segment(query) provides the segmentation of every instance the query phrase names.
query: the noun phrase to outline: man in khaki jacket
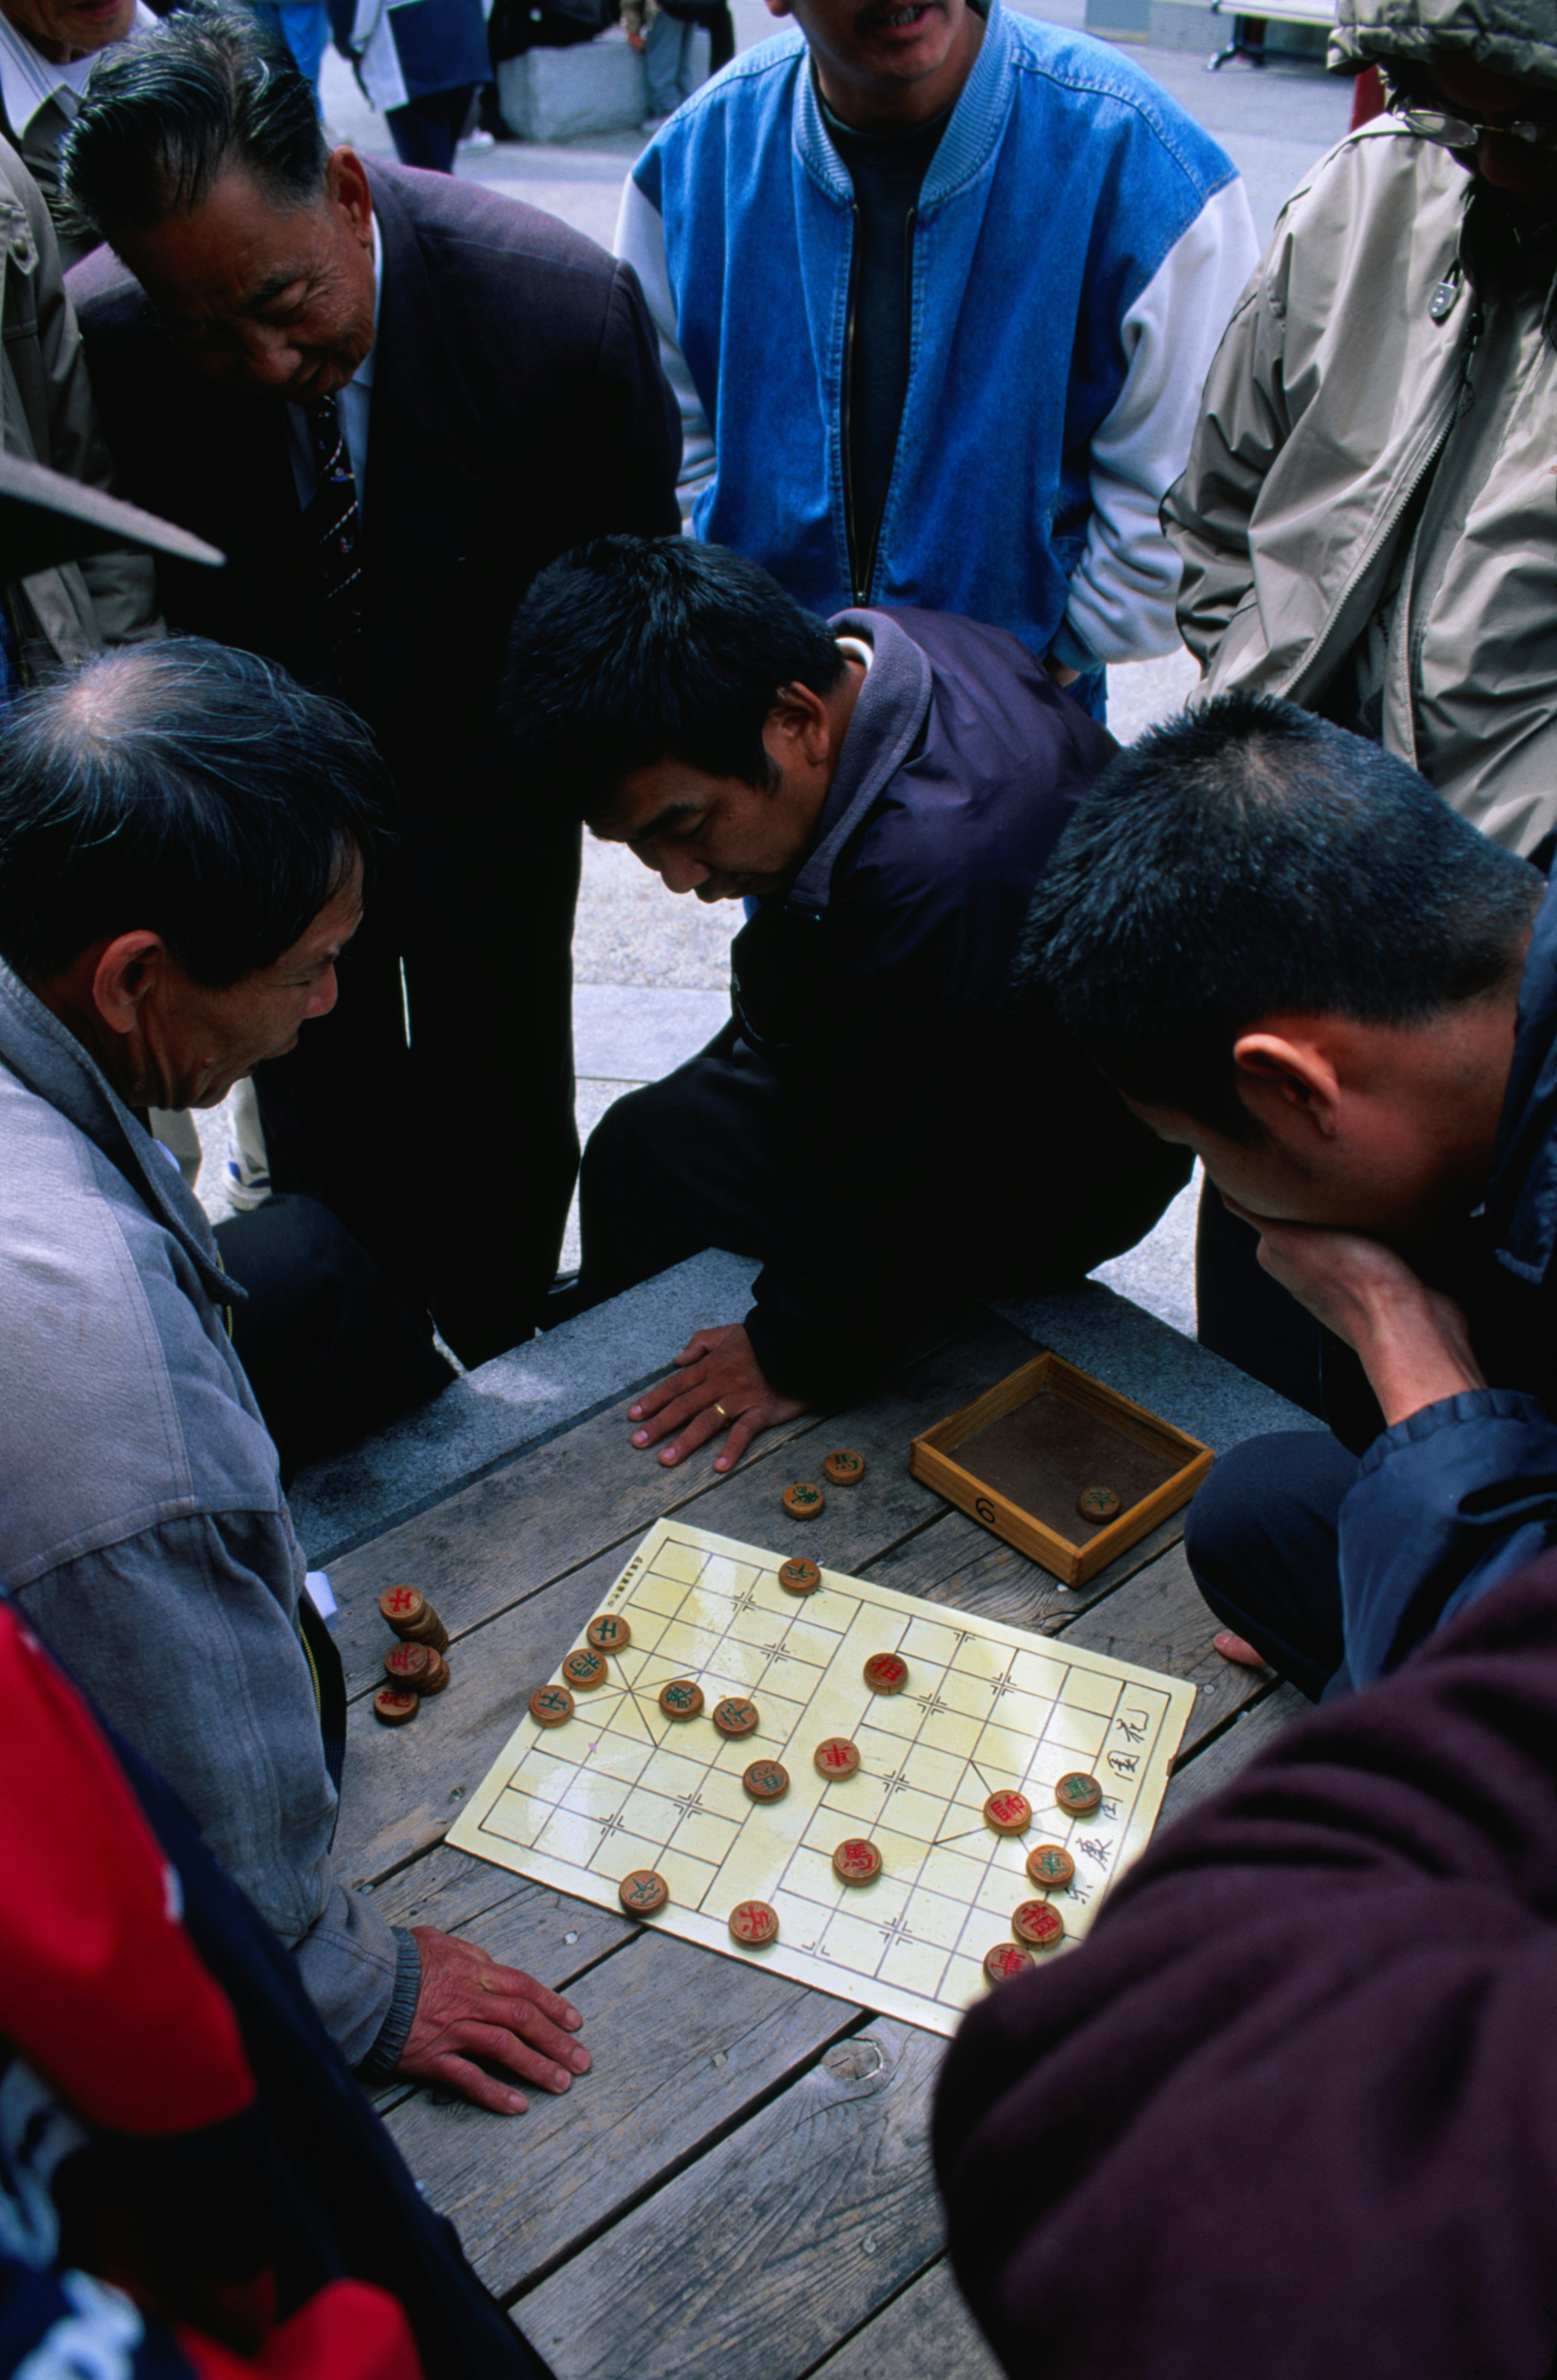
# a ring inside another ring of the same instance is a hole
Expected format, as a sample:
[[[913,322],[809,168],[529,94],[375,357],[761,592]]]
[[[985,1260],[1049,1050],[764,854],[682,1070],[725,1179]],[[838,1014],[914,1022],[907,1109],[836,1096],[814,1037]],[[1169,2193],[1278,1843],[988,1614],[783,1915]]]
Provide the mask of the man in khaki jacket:
[[[1244,686],[1283,696],[1378,739],[1417,767],[1453,806],[1503,845],[1529,856],[1557,826],[1557,0],[1341,0],[1331,63],[1382,67],[1394,109],[1330,152],[1289,200],[1213,363],[1188,468],[1165,502],[1164,522],[1185,564],[1179,625],[1213,693]]]
[[[66,294],[55,237],[43,198],[11,146],[0,140],[0,438],[6,453],[42,464],[86,486],[110,492],[111,464],[98,423],[75,313]],[[102,553],[0,586],[0,705],[18,688],[54,663],[76,663],[102,647],[139,642],[162,634],[152,565],[144,553],[126,552]]]

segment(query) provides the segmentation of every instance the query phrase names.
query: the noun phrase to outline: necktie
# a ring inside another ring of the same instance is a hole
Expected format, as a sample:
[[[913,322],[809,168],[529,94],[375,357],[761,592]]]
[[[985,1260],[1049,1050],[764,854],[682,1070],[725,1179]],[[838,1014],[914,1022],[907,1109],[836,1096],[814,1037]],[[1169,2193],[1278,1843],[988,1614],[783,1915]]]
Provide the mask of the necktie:
[[[333,395],[311,401],[305,408],[311,436],[317,477],[316,492],[303,514],[305,531],[324,593],[330,659],[341,691],[349,695],[356,686],[362,624],[359,544],[360,528],[355,477],[338,407]]]

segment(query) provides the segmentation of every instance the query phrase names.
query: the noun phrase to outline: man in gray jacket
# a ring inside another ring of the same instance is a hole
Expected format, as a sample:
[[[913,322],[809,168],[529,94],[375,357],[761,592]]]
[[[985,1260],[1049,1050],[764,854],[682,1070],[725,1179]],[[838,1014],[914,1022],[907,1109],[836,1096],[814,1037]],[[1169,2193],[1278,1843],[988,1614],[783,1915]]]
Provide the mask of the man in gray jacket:
[[[1331,63],[1381,67],[1392,107],[1322,158],[1289,200],[1214,358],[1187,469],[1165,500],[1164,522],[1184,565],[1178,625],[1203,669],[1203,695],[1255,691],[1280,696],[1368,736],[1417,769],[1452,807],[1500,844],[1544,862],[1557,824],[1557,640],[1551,634],[1557,524],[1551,424],[1557,406],[1557,0],[1339,0]],[[1321,1411],[1318,1327],[1255,1263],[1255,1235],[1211,1194],[1201,1200],[1197,1274],[1200,1341],[1310,1410]]]
[[[1165,502],[1165,523],[1185,565],[1178,622],[1213,694],[1238,689],[1279,695],[1370,736],[1417,768],[1453,807],[1498,842],[1527,856],[1557,828],[1557,646],[1551,630],[1557,553],[1551,425],[1557,396],[1557,0],[1340,0],[1331,63],[1382,68],[1392,109],[1337,146],[1292,195],[1213,361],[1188,468]]]
[[[0,421],[5,453],[39,462],[93,490],[110,491],[113,468],[97,419],[79,329],[64,285],[62,261],[45,201],[13,149],[0,137]],[[142,552],[114,548],[0,580],[0,704],[21,684],[103,647],[143,642],[162,634],[152,562]]]
[[[587,2067],[573,2010],[530,1979],[432,1930],[395,1931],[332,1876],[329,1852],[337,1801],[319,1715],[331,1683],[328,1639],[309,1641],[302,1556],[281,1492],[277,1457],[229,1338],[226,1312],[243,1294],[223,1271],[203,1213],[139,1119],[142,1110],[208,1106],[335,1003],[335,961],[356,926],[380,838],[380,766],[361,723],[260,661],[193,639],[97,657],[68,683],[23,697],[0,730],[0,1579],[115,1723],[183,1797],[217,1855],[298,1957],[308,1990],[347,2056],[368,2074],[430,2078],[506,2113],[525,2104],[517,2092],[470,2064],[472,2052],[553,2091]]]

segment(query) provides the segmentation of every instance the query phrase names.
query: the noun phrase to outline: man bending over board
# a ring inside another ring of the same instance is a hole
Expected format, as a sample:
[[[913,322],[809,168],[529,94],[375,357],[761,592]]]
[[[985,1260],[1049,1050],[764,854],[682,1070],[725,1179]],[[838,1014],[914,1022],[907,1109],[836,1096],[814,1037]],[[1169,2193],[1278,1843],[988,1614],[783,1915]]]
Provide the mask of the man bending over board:
[[[0,1580],[105,1714],[177,1794],[222,1864],[296,1954],[304,1984],[348,2060],[368,2079],[426,2079],[506,2114],[525,2105],[513,2078],[560,2091],[588,2066],[574,2010],[539,1983],[435,1928],[396,1929],[332,1866],[345,1713],[341,1662],[304,1594],[305,1564],[282,1491],[278,1456],[233,1344],[228,1318],[245,1293],[225,1270],[202,1209],[144,1124],[145,1109],[211,1108],[256,1064],[286,1050],[336,1002],[336,965],[356,929],[384,839],[387,779],[365,727],[344,707],[305,692],[271,663],[199,639],[177,639],[95,657],[73,678],[25,693],[0,725]]]
[[[1153,1130],[1197,1151],[1231,1208],[1261,1232],[1261,1262],[1326,1329],[1323,1374],[1335,1437],[1316,1430],[1251,1439],[1220,1460],[1189,1512],[1184,1544],[1203,1595],[1237,1634],[1217,1642],[1233,1658],[1264,1657],[1312,1697],[1377,1680],[1436,1629],[1557,1538],[1557,895],[1527,863],[1484,838],[1397,758],[1288,705],[1238,694],[1156,730],[1118,759],[1076,816],[1035,899],[1026,965],[1038,1013],[1056,1012]]]
[[[1186,1167],[1135,1123],[1078,1050],[1042,1015],[1009,1016],[1005,990],[1029,899],[1068,819],[1114,746],[1010,634],[935,613],[849,611],[824,624],[748,559],[692,541],[617,537],[600,540],[547,570],[518,613],[505,705],[513,767],[526,802],[568,805],[601,840],[624,843],[676,892],[751,905],[732,952],[732,1019],[696,1059],[614,1105],[593,1134],[583,1162],[581,1304],[596,1303],[711,1245],[759,1257],[763,1266],[745,1320],[697,1331],[669,1378],[634,1407],[634,1441],[672,1464],[730,1426],[716,1468],[730,1468],[758,1431],[811,1407],[843,1403],[880,1379],[955,1293],[1035,1291],[1075,1280],[1142,1236],[1185,1178]]]

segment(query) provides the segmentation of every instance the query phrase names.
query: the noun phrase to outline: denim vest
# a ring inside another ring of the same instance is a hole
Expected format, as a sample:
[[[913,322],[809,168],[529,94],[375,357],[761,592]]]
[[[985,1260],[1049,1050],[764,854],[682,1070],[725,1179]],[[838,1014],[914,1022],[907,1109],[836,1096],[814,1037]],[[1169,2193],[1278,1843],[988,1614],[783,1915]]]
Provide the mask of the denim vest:
[[[980,53],[926,176],[912,228],[910,369],[904,411],[868,589],[851,587],[844,514],[841,436],[853,229],[851,179],[824,130],[802,35],[791,31],[746,54],[680,109],[634,170],[640,190],[662,216],[680,345],[716,435],[718,467],[694,509],[694,533],[763,561],[803,604],[825,616],[851,605],[926,605],[1003,625],[1041,654],[1056,632],[1090,517],[1090,441],[1118,398],[1128,363],[1121,331],[1126,314],[1213,195],[1236,177],[1225,154],[1129,61],[1086,37],[1009,15],[994,0]]]

